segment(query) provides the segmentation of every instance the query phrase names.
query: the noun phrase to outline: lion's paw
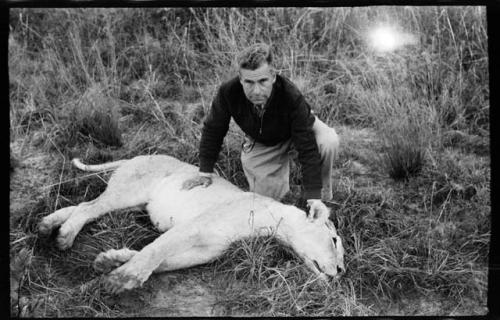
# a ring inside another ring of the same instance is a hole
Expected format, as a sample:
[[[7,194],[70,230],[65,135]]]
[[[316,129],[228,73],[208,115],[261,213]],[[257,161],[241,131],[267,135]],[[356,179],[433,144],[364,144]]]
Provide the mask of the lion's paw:
[[[93,263],[93,267],[96,272],[103,273],[108,273],[113,269],[119,266],[115,261],[116,260],[109,259],[109,257],[103,252],[102,251],[95,259]]]
[[[112,270],[122,265],[129,260],[132,256],[132,251],[125,249],[120,250],[113,250],[113,249],[106,252],[102,252],[98,254],[94,261],[93,266],[94,270],[101,273],[108,273]],[[125,257],[124,250],[126,250],[127,255],[129,256]]]
[[[68,207],[62,208],[43,218],[42,219],[39,224],[38,227],[39,234],[43,236],[51,234],[52,230],[62,225],[71,217],[74,212],[76,208],[75,206]]]
[[[48,217],[44,217],[38,225],[38,230],[39,234],[43,236],[47,236],[50,235],[50,234],[55,227],[50,218]]]
[[[57,238],[57,245],[60,250],[66,250],[70,248],[72,246],[77,234],[70,226],[64,225],[60,228]]]
[[[143,282],[139,276],[131,273],[126,273],[122,271],[119,268],[114,271],[107,277],[105,278],[104,282],[104,286],[105,290],[113,294],[118,294],[126,290],[130,290],[141,286]]]

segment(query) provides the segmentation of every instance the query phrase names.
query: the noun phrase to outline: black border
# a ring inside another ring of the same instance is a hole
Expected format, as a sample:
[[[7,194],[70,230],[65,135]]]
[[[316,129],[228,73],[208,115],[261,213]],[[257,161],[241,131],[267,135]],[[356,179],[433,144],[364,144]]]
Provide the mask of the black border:
[[[495,196],[495,191],[498,191],[499,171],[498,163],[500,154],[498,150],[499,142],[495,137],[495,126],[491,124],[498,123],[499,119],[498,107],[500,100],[500,92],[498,91],[500,80],[500,36],[500,2],[496,2],[495,5],[487,6],[488,41],[490,100],[490,145],[491,167],[491,231],[489,261],[488,294],[488,300],[487,304],[489,311],[489,316],[497,318],[496,319],[500,318],[500,286],[499,282],[500,268],[500,260],[499,251],[500,243],[498,233],[499,223],[499,219],[497,211],[498,205]]]
[[[49,0],[45,1],[41,0],[5,0],[8,7],[52,8],[61,7],[162,7],[267,7],[348,7],[371,6],[389,6],[400,5],[421,6],[477,6],[498,5],[498,0],[421,0],[417,1],[377,0],[243,0],[162,0],[92,0]]]

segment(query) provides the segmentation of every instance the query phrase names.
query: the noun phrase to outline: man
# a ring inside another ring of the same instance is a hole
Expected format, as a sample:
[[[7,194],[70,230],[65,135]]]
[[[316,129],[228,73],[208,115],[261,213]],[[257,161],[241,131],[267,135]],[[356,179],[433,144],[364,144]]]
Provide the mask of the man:
[[[239,75],[221,86],[212,104],[210,112],[204,122],[199,152],[200,166],[199,176],[184,182],[183,187],[189,189],[199,185],[206,187],[212,183],[213,168],[219,154],[224,137],[228,130],[231,116],[246,135],[241,156],[242,165],[251,191],[280,200],[289,190],[290,157],[288,152],[292,146],[298,151],[298,159],[302,166],[303,194],[310,208],[309,215],[313,218],[318,215],[328,214],[328,210],[321,200],[330,200],[332,196],[331,175],[332,164],[336,156],[339,145],[339,139],[334,129],[330,128],[311,113],[311,109],[298,89],[287,79],[275,73],[272,54],[269,46],[265,44],[256,44],[244,50],[238,55]]]

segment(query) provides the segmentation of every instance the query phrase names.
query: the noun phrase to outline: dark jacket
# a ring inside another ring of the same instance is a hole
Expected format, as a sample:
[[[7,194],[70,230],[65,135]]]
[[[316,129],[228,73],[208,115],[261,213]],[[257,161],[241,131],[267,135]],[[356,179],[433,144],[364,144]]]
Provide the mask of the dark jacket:
[[[309,105],[294,84],[284,77],[277,75],[271,95],[266,104],[264,114],[260,117],[252,104],[246,97],[238,76],[221,85],[217,94],[212,103],[211,109],[205,120],[200,143],[200,172],[212,172],[220,151],[223,139],[227,132],[231,117],[248,136],[265,145],[271,146],[290,139],[298,153],[298,158],[302,168],[302,176],[306,199],[315,198],[319,199],[321,195],[321,160],[314,134],[312,128],[315,118]]]

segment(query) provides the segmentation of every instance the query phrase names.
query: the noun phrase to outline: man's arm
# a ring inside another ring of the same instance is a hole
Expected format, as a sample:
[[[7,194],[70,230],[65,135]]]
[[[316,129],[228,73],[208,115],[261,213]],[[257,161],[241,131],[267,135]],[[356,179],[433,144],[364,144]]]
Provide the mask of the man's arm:
[[[204,122],[199,149],[200,172],[212,173],[215,163],[217,160],[222,144],[224,138],[228,131],[230,119],[230,115],[227,104],[223,96],[222,87],[221,87],[213,101],[210,111]]]
[[[221,87],[214,99],[209,113],[204,122],[199,149],[200,170],[198,176],[187,180],[183,183],[182,188],[188,190],[199,185],[207,188],[212,182],[212,178],[214,166],[219,154],[224,137],[228,130],[230,119],[230,115],[225,101],[224,100]]]
[[[304,196],[307,200],[307,204],[309,208],[308,217],[309,221],[316,221],[328,218],[330,211],[321,200],[321,190],[322,186],[321,171],[321,159],[314,132],[312,128],[315,120],[315,118],[311,111],[310,107],[301,95],[296,102],[296,104],[292,104],[294,107],[291,114],[291,130],[292,140],[298,152],[298,156],[302,169],[302,175],[304,191]]]
[[[321,159],[314,133],[312,129],[315,118],[310,111],[310,107],[301,95],[293,104],[290,116],[291,126],[291,135],[292,141],[298,153],[298,159],[301,165],[303,185],[305,191],[304,195],[306,199],[321,199],[321,190],[322,186],[321,171]]]

